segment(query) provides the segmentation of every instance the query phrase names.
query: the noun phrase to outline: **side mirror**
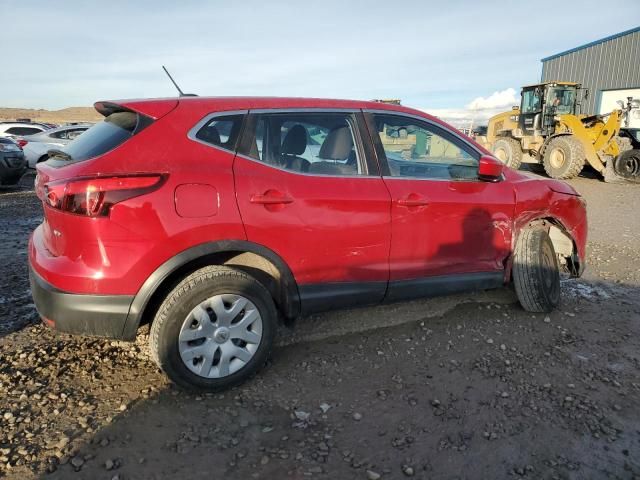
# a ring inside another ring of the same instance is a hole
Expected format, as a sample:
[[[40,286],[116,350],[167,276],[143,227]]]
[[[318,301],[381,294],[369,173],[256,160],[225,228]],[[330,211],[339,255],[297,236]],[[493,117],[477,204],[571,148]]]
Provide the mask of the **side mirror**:
[[[486,181],[491,182],[495,182],[500,181],[503,173],[504,168],[504,164],[495,158],[488,155],[484,155],[480,157],[478,169],[478,175],[480,179]]]

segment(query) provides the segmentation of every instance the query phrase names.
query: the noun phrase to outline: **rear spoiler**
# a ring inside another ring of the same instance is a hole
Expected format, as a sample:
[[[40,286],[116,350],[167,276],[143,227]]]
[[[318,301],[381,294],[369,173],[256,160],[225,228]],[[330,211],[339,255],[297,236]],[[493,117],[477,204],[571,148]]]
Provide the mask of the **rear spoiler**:
[[[159,99],[157,100],[130,100],[108,101],[100,101],[95,103],[94,107],[99,113],[105,117],[115,112],[125,111],[129,111],[142,114],[156,120],[162,118],[176,108],[179,103],[177,99]]]

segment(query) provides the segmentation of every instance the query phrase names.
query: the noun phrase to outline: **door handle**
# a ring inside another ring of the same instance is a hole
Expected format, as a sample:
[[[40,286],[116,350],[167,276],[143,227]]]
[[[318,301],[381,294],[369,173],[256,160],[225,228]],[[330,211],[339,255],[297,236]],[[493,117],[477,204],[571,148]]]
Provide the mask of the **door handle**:
[[[251,195],[250,199],[250,203],[268,205],[289,204],[293,202],[293,198],[286,196],[279,192],[275,191],[269,191],[264,194],[255,194]]]
[[[412,193],[405,198],[397,200],[398,205],[408,207],[412,207],[425,206],[429,204],[428,200],[418,195],[419,194]]]

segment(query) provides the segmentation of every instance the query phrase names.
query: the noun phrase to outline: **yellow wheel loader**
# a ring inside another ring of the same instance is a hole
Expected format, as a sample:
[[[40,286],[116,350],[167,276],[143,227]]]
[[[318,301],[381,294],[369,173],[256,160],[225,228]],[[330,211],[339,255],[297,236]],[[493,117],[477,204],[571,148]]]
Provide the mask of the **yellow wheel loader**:
[[[618,136],[622,122],[631,109],[640,107],[640,101],[628,99],[627,104],[619,103],[621,107],[605,115],[584,115],[579,113],[580,107],[578,96],[587,97],[588,91],[575,82],[548,82],[522,87],[521,105],[508,112],[501,113],[489,119],[486,136],[478,137],[479,141],[499,159],[509,166],[517,169],[522,162],[542,165],[546,173],[552,178],[567,179],[577,176],[582,170],[586,162],[602,175],[606,181],[625,181],[640,182],[640,151],[631,149],[630,139]]]

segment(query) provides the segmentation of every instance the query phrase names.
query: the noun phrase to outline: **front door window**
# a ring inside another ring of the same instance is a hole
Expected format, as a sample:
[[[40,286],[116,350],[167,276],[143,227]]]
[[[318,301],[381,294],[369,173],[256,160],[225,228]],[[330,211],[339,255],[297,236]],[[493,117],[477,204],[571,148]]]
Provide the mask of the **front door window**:
[[[376,115],[376,128],[384,151],[391,176],[449,180],[473,180],[477,179],[478,160],[479,156],[471,149],[453,139],[448,133],[440,129],[428,126],[405,117],[393,115]]]

